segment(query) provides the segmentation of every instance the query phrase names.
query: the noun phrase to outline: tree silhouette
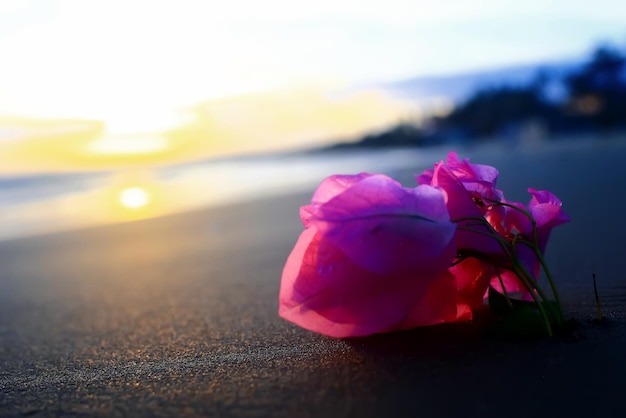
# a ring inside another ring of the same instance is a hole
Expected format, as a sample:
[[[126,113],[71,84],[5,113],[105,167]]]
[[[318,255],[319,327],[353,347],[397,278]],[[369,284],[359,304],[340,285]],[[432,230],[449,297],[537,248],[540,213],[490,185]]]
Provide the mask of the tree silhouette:
[[[626,54],[617,48],[609,45],[600,45],[580,68],[565,74],[540,68],[531,82],[525,85],[504,85],[479,89],[465,101],[461,103],[447,116],[432,116],[421,129],[411,125],[401,124],[385,132],[367,135],[356,143],[339,145],[339,147],[356,145],[362,147],[431,145],[452,140],[472,140],[513,134],[534,125],[551,133],[571,135],[580,132],[594,132],[621,129],[626,131]],[[558,86],[558,97],[551,97],[550,88]]]
[[[600,46],[594,52],[591,59],[581,70],[570,75],[566,80],[570,94],[569,110],[577,117],[586,120],[601,129],[620,127],[626,127],[626,57],[618,50],[609,46]]]
[[[514,87],[506,86],[478,91],[467,101],[458,107],[449,115],[445,124],[462,129],[471,137],[481,137],[497,135],[511,125],[518,124],[531,119],[540,117],[549,111],[549,107],[541,97],[541,91],[534,85],[522,87]]]

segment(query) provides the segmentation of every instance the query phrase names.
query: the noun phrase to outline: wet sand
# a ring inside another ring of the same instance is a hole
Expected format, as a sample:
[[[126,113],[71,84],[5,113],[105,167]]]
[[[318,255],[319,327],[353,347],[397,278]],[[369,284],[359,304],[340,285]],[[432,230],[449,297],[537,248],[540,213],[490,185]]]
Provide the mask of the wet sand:
[[[470,324],[431,327],[407,332],[348,340],[329,339],[292,326],[277,317],[277,296],[282,266],[301,230],[297,208],[308,201],[311,192],[138,222],[0,243],[0,416],[437,416],[626,416],[622,397],[626,382],[626,280],[623,236],[626,231],[626,144],[559,146],[543,153],[528,148],[504,152],[467,151],[473,162],[495,164],[501,171],[499,186],[512,198],[527,201],[526,187],[548,188],[560,197],[573,222],[555,230],[548,248],[548,258],[561,290],[567,316],[577,319],[580,328],[570,337],[518,342],[489,337]],[[590,274],[596,273],[608,325],[591,325],[596,312]],[[411,172],[397,172],[398,178],[411,185]]]

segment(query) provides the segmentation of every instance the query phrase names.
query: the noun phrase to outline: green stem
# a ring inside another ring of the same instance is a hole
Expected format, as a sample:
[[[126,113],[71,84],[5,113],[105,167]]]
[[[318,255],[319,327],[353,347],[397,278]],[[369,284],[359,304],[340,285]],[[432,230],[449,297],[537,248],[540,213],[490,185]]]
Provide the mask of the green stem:
[[[461,230],[475,233],[496,239],[508,257],[512,257],[513,255],[508,247],[509,243],[498,235],[494,235],[487,232],[461,226],[459,226],[456,228]]]
[[[462,227],[459,227],[460,229],[467,230],[482,234],[497,239],[509,256],[512,264],[512,271],[518,276],[533,298],[539,309],[544,321],[548,335],[553,337],[552,328],[549,319],[542,302],[538,298],[537,293],[541,297],[544,302],[548,302],[549,300],[545,294],[537,284],[530,274],[523,266],[515,255],[514,253],[510,253],[510,249],[505,248],[510,244],[498,236],[498,238],[488,233]],[[535,285],[533,287],[533,281]]]
[[[513,263],[514,272],[519,276],[530,293],[536,292],[541,298],[545,302],[549,302],[550,300],[542,289],[538,286],[536,281],[533,277],[521,263],[516,258]]]
[[[548,300],[542,290],[537,286],[533,289],[532,283],[532,279],[529,274],[526,270],[517,259],[513,263],[514,271],[522,281],[529,291],[539,309],[544,321],[548,335],[548,336],[553,337],[552,326],[551,328],[549,317],[543,305],[538,298],[537,293],[546,303]]]
[[[502,237],[484,217],[469,216],[451,220],[456,223],[466,221],[478,221],[480,225],[486,227],[489,232],[483,231],[465,226],[457,226],[458,229],[475,233],[490,237],[497,241],[511,262],[511,269],[519,278],[530,293],[538,308],[543,318],[546,329],[549,336],[553,336],[552,327],[550,323],[550,319],[544,306],[548,306],[549,300],[547,296],[539,286],[536,279],[533,276],[521,263],[515,251],[517,243],[520,242],[529,245],[528,241],[521,240],[519,235],[515,235],[512,242],[509,242]],[[531,247],[535,253],[547,276],[558,306],[557,319],[560,324],[563,322],[563,315],[562,308],[554,282],[545,262],[537,247],[534,243]],[[508,207],[521,212],[528,217],[532,224],[535,241],[537,243],[537,236],[536,223],[531,214],[522,209],[510,204],[499,202],[494,203]],[[497,273],[504,292],[506,292],[502,279],[496,266]],[[509,302],[508,295],[504,294]],[[544,301],[542,303],[539,298]]]
[[[451,220],[451,222],[456,223],[462,222],[465,221],[477,221],[479,222],[486,227],[491,231],[496,234],[497,234],[497,232],[493,227],[484,217],[480,216],[465,216],[463,217],[462,217]]]
[[[532,215],[528,211],[511,204],[487,198],[483,198],[493,203],[494,205],[499,206],[503,206],[508,207],[517,211],[521,213],[527,217],[530,221],[532,226],[533,236],[534,242],[538,242],[537,230],[536,221]]]
[[[476,233],[490,237],[496,239],[506,253],[510,256],[509,252],[506,248],[509,244],[493,227],[484,217],[480,216],[466,216],[468,217],[463,217],[452,220],[452,222],[457,223],[465,221],[478,221],[482,226],[486,227],[489,231],[489,233],[475,229],[467,228],[464,226],[457,226],[457,228],[463,230]]]
[[[549,283],[558,309],[559,319],[562,320],[564,319],[564,315],[560,297],[559,293],[550,270],[538,247],[536,245],[524,240],[519,241],[529,247],[533,250],[533,251],[544,271],[547,279]]]
[[[509,307],[510,309],[511,307],[512,310],[513,306],[505,286],[499,270],[500,269],[496,268],[497,277],[498,277],[500,284],[502,288],[503,294]]]
[[[603,321],[603,317],[601,305],[596,282],[596,277],[595,273],[592,274],[593,280],[594,290],[596,306],[597,308],[598,317],[598,321],[601,323]]]

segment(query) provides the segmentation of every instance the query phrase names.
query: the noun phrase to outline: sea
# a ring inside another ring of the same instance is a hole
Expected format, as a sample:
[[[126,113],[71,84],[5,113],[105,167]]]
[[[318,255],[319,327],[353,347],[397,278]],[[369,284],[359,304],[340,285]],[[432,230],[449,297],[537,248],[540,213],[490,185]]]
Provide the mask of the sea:
[[[15,176],[0,176],[0,240],[5,240],[114,223],[133,221],[203,208],[239,203],[302,191],[312,191],[328,175],[372,172],[393,175],[394,171],[415,168],[417,173],[445,157],[449,148],[394,149],[354,149],[337,151],[297,152],[232,156],[171,165],[89,172],[45,173]],[[130,200],[123,197],[129,189],[133,191]]]

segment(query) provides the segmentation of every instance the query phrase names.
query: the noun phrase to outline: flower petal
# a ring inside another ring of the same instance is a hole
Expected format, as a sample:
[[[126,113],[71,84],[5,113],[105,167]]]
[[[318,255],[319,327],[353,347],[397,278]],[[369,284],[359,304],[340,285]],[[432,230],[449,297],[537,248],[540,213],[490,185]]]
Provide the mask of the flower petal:
[[[312,227],[303,232],[288,260],[284,270],[281,284],[279,313],[281,317],[307,329],[334,337],[360,336],[433,324],[456,319],[455,295],[436,289],[429,293],[430,286],[437,281],[438,277],[426,277],[418,270],[393,274],[378,274],[354,264],[351,260],[324,238],[323,234]],[[444,270],[441,275],[445,277],[448,273]],[[427,298],[438,298],[436,302]],[[454,292],[454,287],[447,290]]]
[[[496,253],[502,250],[496,239],[485,235],[489,233],[489,229],[485,226],[480,225],[480,219],[483,218],[483,212],[478,208],[471,195],[465,188],[463,184],[455,177],[451,169],[442,163],[436,166],[433,179],[433,186],[439,187],[444,193],[446,197],[446,205],[450,214],[451,219],[456,222],[458,226],[455,238],[458,249],[471,249],[488,253]],[[465,220],[461,221],[462,218],[475,218],[475,219]],[[470,227],[470,231],[464,229]]]
[[[311,205],[303,206],[300,210],[300,217],[305,227],[308,227],[311,218],[319,207],[343,192],[349,188],[354,184],[359,182],[368,177],[372,176],[374,174],[366,173],[360,173],[356,175],[335,175],[325,178],[320,184],[313,195]]]
[[[397,272],[413,268],[418,265],[437,271],[447,268],[455,252],[452,241],[456,226],[448,220],[448,216],[442,192],[430,186],[419,186],[414,189],[404,188],[394,181],[384,176],[372,176],[356,184],[321,207],[311,222],[339,249],[358,265],[375,272]]]

